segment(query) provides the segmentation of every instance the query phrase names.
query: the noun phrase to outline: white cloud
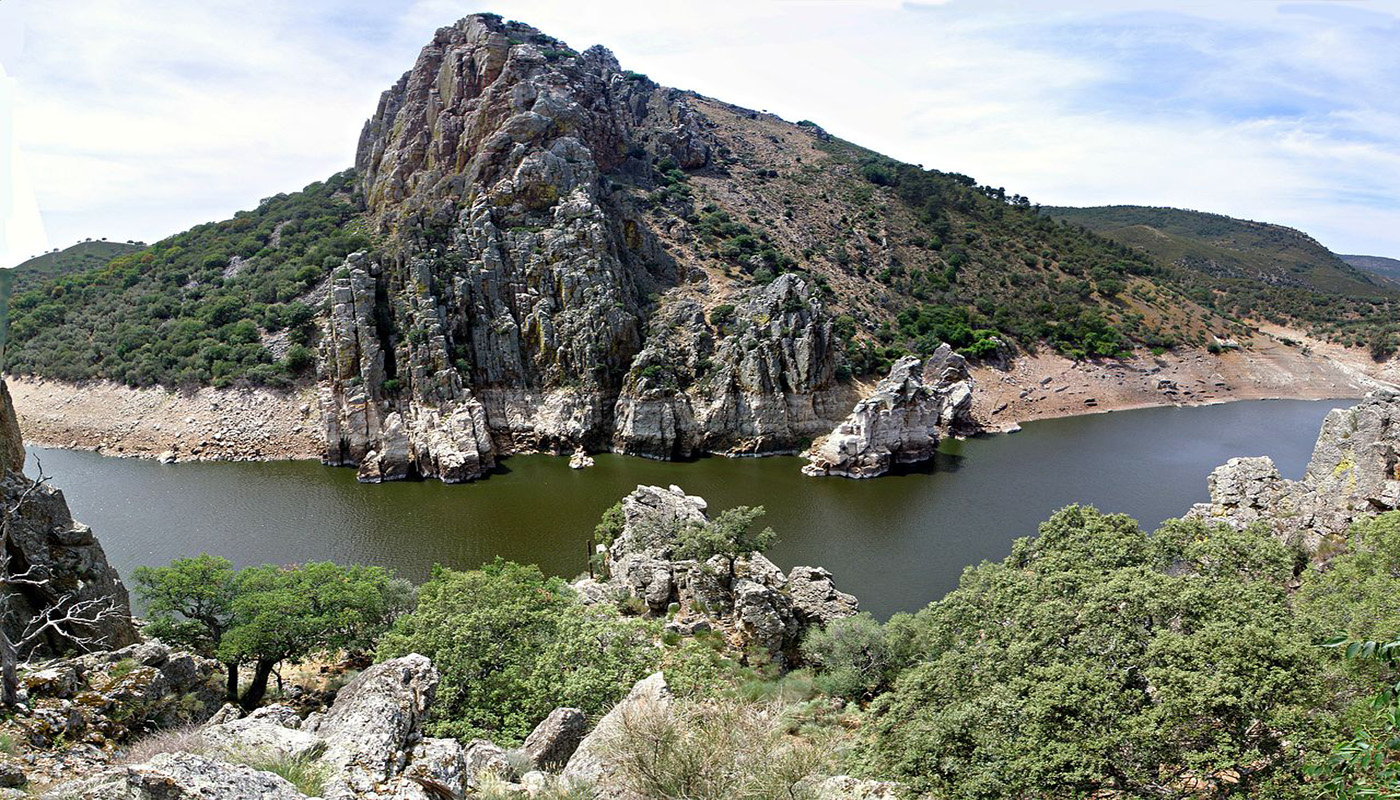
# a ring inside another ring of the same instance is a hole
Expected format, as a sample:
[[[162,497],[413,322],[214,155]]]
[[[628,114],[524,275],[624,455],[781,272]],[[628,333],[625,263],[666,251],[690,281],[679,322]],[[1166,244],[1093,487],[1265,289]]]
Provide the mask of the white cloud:
[[[1031,5],[1010,0],[941,3],[779,0],[660,3],[635,0],[516,0],[494,5],[456,0],[350,1],[182,0],[3,0],[0,11],[0,57],[17,82],[10,113],[54,245],[89,236],[155,239],[349,167],[361,123],[436,28],[475,10],[492,10],[530,23],[580,48],[601,42],[614,50],[624,65],[667,83],[796,119],[811,118],[840,136],[911,162],[962,172],[1046,203],[1087,204],[1118,202],[1179,205],[1289,224],[1310,231],[1335,249],[1400,255],[1400,100],[1394,98],[1400,59],[1392,50],[1397,22],[1377,3],[1291,4],[1121,0],[1108,12],[1090,0]],[[22,25],[23,50],[13,43]]]

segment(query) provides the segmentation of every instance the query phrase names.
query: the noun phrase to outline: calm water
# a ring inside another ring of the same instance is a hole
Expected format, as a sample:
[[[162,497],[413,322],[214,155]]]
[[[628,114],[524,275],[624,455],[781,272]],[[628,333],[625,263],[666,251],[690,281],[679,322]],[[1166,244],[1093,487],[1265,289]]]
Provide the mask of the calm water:
[[[1326,411],[1352,402],[1250,401],[1209,407],[1149,409],[1030,423],[1020,433],[947,443],[936,463],[927,469],[865,481],[801,476],[799,458],[711,459],[672,464],[600,454],[595,469],[570,471],[564,458],[520,455],[506,460],[500,472],[474,484],[447,486],[436,482],[360,485],[351,469],[327,468],[311,462],[166,464],[32,447],[55,484],[64,490],[76,517],[94,527],[112,562],[127,576],[132,568],[208,551],[242,564],[325,559],[386,565],[413,579],[423,579],[434,562],[469,568],[499,555],[569,577],[585,569],[586,539],[602,511],[640,483],[673,484],[709,499],[711,511],[739,504],[764,505],[781,541],[770,555],[784,569],[800,563],[824,565],[835,573],[839,586],[858,595],[864,608],[880,616],[921,607],[954,587],[965,566],[1005,557],[1014,538],[1034,534],[1037,524],[1063,505],[1078,501],[1131,514],[1148,526],[1185,512],[1191,503],[1207,499],[1206,479],[1211,469],[1236,455],[1270,455],[1287,477],[1300,478]]]

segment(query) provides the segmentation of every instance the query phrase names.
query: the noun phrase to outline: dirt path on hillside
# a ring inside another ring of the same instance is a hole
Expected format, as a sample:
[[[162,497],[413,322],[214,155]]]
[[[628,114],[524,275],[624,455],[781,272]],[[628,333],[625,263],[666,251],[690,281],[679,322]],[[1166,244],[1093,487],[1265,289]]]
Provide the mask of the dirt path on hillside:
[[[132,389],[109,382],[92,382],[77,386],[58,381],[11,377],[7,378],[25,442],[41,446],[93,450],[107,455],[158,458],[174,461],[219,460],[247,461],[319,458],[321,450],[321,433],[314,388],[288,394],[259,390],[218,390],[206,388],[194,393],[180,393],[159,389]]]

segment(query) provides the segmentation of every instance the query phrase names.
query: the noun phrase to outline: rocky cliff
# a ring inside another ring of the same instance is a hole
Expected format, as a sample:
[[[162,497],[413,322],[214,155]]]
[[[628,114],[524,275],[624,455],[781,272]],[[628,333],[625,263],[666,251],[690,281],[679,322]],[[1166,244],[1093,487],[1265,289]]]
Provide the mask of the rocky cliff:
[[[835,475],[853,478],[874,477],[883,474],[896,464],[921,462],[933,458],[941,438],[950,435],[964,435],[978,429],[972,417],[973,382],[964,359],[944,344],[926,362],[913,355],[901,358],[871,394],[858,403],[847,419],[806,454],[811,462],[801,471],[812,476]]]
[[[1216,469],[1209,478],[1211,501],[1194,507],[1190,515],[1226,522],[1239,528],[1258,523],[1269,525],[1281,540],[1304,547],[1309,553],[1323,554],[1344,543],[1348,527],[1360,516],[1400,509],[1400,393],[1385,389],[1372,393],[1354,408],[1331,410],[1324,422],[1302,481],[1285,480],[1268,457],[1237,458]]]
[[[527,26],[477,14],[439,32],[415,65],[381,100],[361,139],[356,163],[368,220],[385,245],[372,255],[355,253],[332,276],[328,318],[318,357],[328,463],[358,465],[365,481],[419,475],[460,482],[483,475],[498,454],[518,450],[571,451],[580,446],[668,458],[703,452],[789,452],[845,415],[853,399],[836,382],[837,352],[829,318],[810,283],[789,275],[772,283],[724,288],[737,312],[730,324],[711,326],[701,301],[710,290],[706,271],[680,268],[645,213],[645,192],[711,164],[715,149],[706,119],[694,110],[691,96],[625,71],[601,46],[579,53]]]
[[[116,648],[133,643],[137,636],[131,621],[127,591],[89,527],[73,520],[61,491],[23,475],[25,452],[7,387],[0,380],[0,507],[3,511],[3,579],[0,584],[5,613],[1,623],[12,641],[23,643],[19,656],[62,652],[75,646],[56,629],[42,625],[45,616],[75,618],[73,623],[59,626],[83,638],[92,648]]]

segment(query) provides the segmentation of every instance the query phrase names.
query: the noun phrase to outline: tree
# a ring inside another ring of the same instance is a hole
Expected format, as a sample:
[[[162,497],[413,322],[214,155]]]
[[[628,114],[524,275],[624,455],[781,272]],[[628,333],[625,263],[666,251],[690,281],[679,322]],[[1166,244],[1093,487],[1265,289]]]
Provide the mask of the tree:
[[[682,530],[674,553],[677,558],[697,560],[703,562],[717,555],[727,560],[729,578],[734,579],[736,559],[750,553],[761,553],[777,542],[777,534],[769,527],[756,532],[752,530],[753,523],[765,513],[764,506],[739,506],[722,512],[706,524],[692,524]]]
[[[398,617],[412,609],[413,587],[383,568],[318,562],[297,566],[261,565],[234,571],[228,560],[203,554],[197,558],[175,560],[168,567],[139,569],[135,574],[139,594],[148,604],[152,632],[221,660],[227,671],[227,697],[250,709],[261,703],[274,670],[281,662],[296,662],[316,654],[368,651],[378,636]],[[239,697],[239,672],[243,663],[253,663],[252,680]]]
[[[1150,537],[1130,518],[1071,505],[1041,525],[1038,538],[1017,540],[1009,559],[967,570],[957,589],[913,617],[909,633],[913,657],[890,691],[874,699],[865,731],[871,768],[941,797],[1075,797],[1109,789],[1128,797],[1170,795],[1185,782],[1237,781],[1236,790],[1248,796],[1267,795],[1266,786],[1301,784],[1299,753],[1330,735],[1328,717],[1312,712],[1328,701],[1319,655],[1291,613],[1287,590],[1296,555],[1263,531],[1237,531],[1196,521],[1171,521]]]
[[[1361,725],[1352,738],[1338,743],[1322,762],[1311,765],[1308,771],[1322,797],[1344,800],[1400,797],[1400,683],[1397,679],[1397,671],[1400,667],[1400,638],[1385,642],[1353,640],[1340,635],[1323,646],[1341,649],[1347,660],[1363,659],[1373,661],[1387,672],[1386,684],[1369,703],[1374,712],[1372,719]]]
[[[232,606],[234,623],[225,636],[218,653],[225,662],[253,661],[254,675],[239,701],[246,709],[254,708],[262,702],[272,671],[282,662],[297,662],[316,654],[366,650],[400,613],[405,612],[403,590],[385,568],[354,565],[342,566],[327,562],[312,562],[300,567],[259,566],[246,568],[238,573]]]
[[[164,568],[138,567],[133,573],[137,594],[144,605],[148,618],[146,632],[165,641],[187,647],[207,657],[215,657],[219,652],[224,635],[233,623],[233,603],[236,592],[236,572],[228,559],[202,554],[193,558],[176,559]],[[226,700],[237,701],[239,684],[238,661],[225,661],[226,677]]]
[[[654,623],[620,618],[610,606],[579,606],[567,584],[557,578],[546,578],[538,568],[499,560],[478,570],[458,571],[439,566],[420,590],[417,610],[399,620],[378,646],[377,658],[388,659],[415,652],[431,657],[441,674],[430,731],[435,735],[462,738],[486,736],[497,742],[518,742],[555,707],[574,706],[591,715],[605,713],[636,681],[655,670],[659,656],[653,643]]]

